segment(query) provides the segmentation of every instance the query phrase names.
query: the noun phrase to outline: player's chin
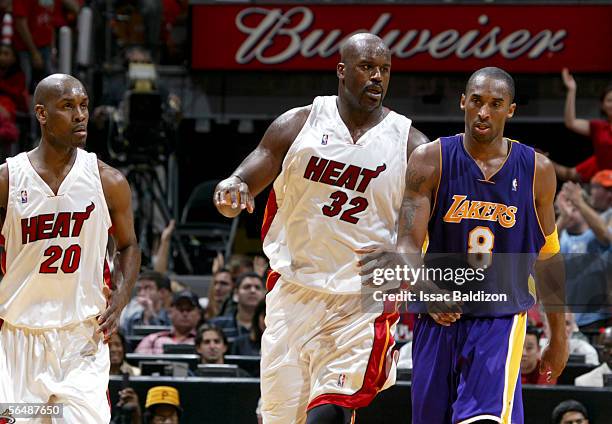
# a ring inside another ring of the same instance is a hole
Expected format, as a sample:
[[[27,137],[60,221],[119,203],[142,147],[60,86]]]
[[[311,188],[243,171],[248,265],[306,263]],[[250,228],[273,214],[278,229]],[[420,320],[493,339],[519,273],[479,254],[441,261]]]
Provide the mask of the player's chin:
[[[71,145],[76,148],[84,148],[86,145],[86,140],[87,136],[80,136],[76,135],[78,136],[73,136]]]

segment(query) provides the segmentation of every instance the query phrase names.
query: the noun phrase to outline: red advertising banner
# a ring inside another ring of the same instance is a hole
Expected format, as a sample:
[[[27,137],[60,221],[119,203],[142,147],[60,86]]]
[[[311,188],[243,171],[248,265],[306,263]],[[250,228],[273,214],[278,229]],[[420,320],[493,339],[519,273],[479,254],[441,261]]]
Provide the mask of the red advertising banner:
[[[512,72],[557,72],[564,66],[575,72],[612,72],[612,6],[505,5],[501,6],[463,5],[293,5],[194,5],[192,9],[192,67],[196,69],[219,70],[331,70],[338,61],[338,49],[343,40],[355,32],[370,31],[382,37],[393,52],[393,71],[470,71],[483,66],[498,66]]]

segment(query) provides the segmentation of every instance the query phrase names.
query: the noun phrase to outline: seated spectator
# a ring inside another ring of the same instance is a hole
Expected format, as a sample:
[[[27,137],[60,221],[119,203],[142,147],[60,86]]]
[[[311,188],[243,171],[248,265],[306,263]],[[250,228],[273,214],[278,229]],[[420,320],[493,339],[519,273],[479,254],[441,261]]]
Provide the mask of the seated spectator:
[[[588,413],[584,405],[576,400],[565,400],[556,406],[552,413],[551,419],[553,424],[589,424]]]
[[[540,384],[547,385],[556,384],[556,378],[551,378],[549,381],[546,374],[540,374],[540,365],[541,353],[540,344],[541,330],[531,326],[527,327],[520,368],[521,370],[521,380],[522,384]]]
[[[230,315],[221,316],[210,320],[211,324],[221,327],[228,338],[232,340],[244,334],[249,334],[255,309],[260,300],[265,296],[263,280],[257,273],[251,272],[240,275],[237,279],[235,291],[238,300],[235,312]]]
[[[611,249],[610,239],[612,234],[602,218],[586,201],[583,191],[579,185],[569,182],[564,184],[562,191],[558,195],[555,203],[559,212],[557,222],[560,244],[560,252],[564,255],[567,287],[567,304],[576,312],[575,319],[580,329],[597,328],[609,319],[609,315],[600,307],[607,304],[607,296],[606,258]]]
[[[609,227],[612,223],[612,169],[607,169],[598,172],[590,181],[590,204],[602,217]]]
[[[124,336],[119,332],[118,332],[111,335],[109,342],[110,364],[110,375],[120,375],[127,374],[131,376],[137,376],[141,374],[139,367],[133,367],[126,362],[125,357],[127,350],[127,344]]]
[[[168,386],[157,386],[149,389],[147,393],[145,408],[145,423],[150,424],[178,424],[182,413],[182,409],[180,404],[179,393],[176,388]]]
[[[220,315],[226,301],[229,299],[234,287],[234,282],[228,269],[223,268],[212,274],[212,283],[209,288],[208,297],[208,303],[205,312],[205,318],[209,320]]]
[[[170,319],[167,312],[162,306],[162,301],[160,293],[163,290],[170,292],[170,281],[168,277],[160,273],[153,271],[147,271],[140,274],[135,284],[137,293],[132,302],[136,302],[141,308],[130,308],[129,314],[125,319],[123,329],[126,335],[133,335],[133,326],[140,325],[170,325]]]
[[[199,328],[195,343],[196,347],[196,351],[201,355],[201,364],[224,364],[224,356],[228,349],[228,344],[227,339],[223,331],[218,327],[205,324]]]
[[[130,387],[128,387],[119,391],[119,402],[112,408],[112,412],[110,424],[142,424],[142,417],[138,395],[134,389]]]
[[[575,379],[575,386],[599,387],[603,387],[603,375],[612,373],[612,327],[608,327],[600,334],[599,343],[601,347],[601,360],[602,364],[588,373],[580,376]]]
[[[222,329],[208,324],[204,324],[199,328],[196,340],[196,350],[201,355],[201,364],[206,364],[221,365],[225,364],[225,355],[228,350],[228,341]],[[249,373],[238,367],[237,376],[240,377],[252,377]]]
[[[197,295],[189,290],[185,290],[175,294],[172,305],[169,312],[172,328],[170,331],[164,331],[148,335],[140,342],[135,351],[136,353],[149,354],[162,354],[164,344],[190,344],[195,345],[196,329],[199,322],[202,316],[202,312],[199,303],[199,299]]]
[[[246,355],[259,356],[261,353],[261,339],[266,327],[265,323],[266,309],[265,297],[258,304],[254,313],[249,334],[244,334],[236,338],[232,344],[231,353],[233,355]]]
[[[253,258],[243,254],[234,254],[229,258],[228,268],[232,274],[235,280],[236,279],[243,274],[255,272],[254,267]]]
[[[573,313],[570,312],[565,314],[566,333],[569,344],[569,355],[585,355],[585,364],[595,365],[599,365],[598,355],[596,349],[588,343],[586,336],[580,332],[576,324]]]

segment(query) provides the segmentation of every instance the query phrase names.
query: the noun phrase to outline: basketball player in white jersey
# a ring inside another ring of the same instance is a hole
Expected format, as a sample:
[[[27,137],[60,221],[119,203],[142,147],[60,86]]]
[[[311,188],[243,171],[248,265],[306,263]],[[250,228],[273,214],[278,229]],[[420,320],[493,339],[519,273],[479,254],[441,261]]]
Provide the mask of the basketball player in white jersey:
[[[362,33],[350,37],[341,48],[341,61],[337,66],[338,96],[317,97],[311,105],[290,110],[279,117],[269,127],[259,145],[228,178],[218,184],[214,201],[222,215],[234,217],[242,210],[253,211],[254,197],[274,181],[263,224],[264,249],[273,271],[268,278],[266,329],[262,342],[261,380],[263,422],[268,424],[309,423],[350,423],[357,408],[367,406],[379,391],[395,382],[395,363],[391,357],[394,329],[398,315],[394,309],[383,310],[383,305],[360,296],[361,282],[357,265],[359,251],[373,245],[395,246],[404,190],[408,156],[417,146],[429,140],[412,126],[409,119],[382,106],[389,82],[391,66],[391,52],[378,36]]]
[[[109,423],[110,409],[106,394],[109,375],[109,351],[106,343],[118,325],[119,315],[129,299],[140,264],[140,254],[133,226],[130,187],[120,172],[97,160],[95,154],[84,152],[88,119],[88,96],[81,82],[68,75],[54,74],[39,82],[34,94],[35,112],[42,134],[40,144],[33,150],[8,159],[0,168],[0,204],[3,222],[1,234],[4,247],[2,262],[4,276],[0,284],[0,376],[0,401],[10,403],[59,403],[63,405],[63,423]],[[106,251],[110,227],[118,252],[118,281],[111,282],[106,261]]]

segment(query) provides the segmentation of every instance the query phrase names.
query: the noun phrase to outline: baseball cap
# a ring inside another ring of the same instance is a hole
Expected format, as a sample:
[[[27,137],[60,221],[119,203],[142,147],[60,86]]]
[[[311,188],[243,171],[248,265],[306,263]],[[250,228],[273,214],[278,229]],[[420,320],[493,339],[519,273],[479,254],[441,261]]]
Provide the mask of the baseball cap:
[[[178,390],[176,388],[169,386],[156,386],[149,389],[147,393],[146,399],[145,408],[148,409],[153,406],[157,405],[162,404],[170,405],[176,407],[179,411],[183,411],[180,405],[179,394]]]
[[[591,180],[591,184],[597,184],[602,186],[603,187],[607,188],[612,187],[612,170],[603,170],[598,172],[593,176]]]
[[[189,300],[192,305],[198,307],[200,307],[199,298],[195,293],[189,290],[182,290],[182,291],[175,293],[173,298],[172,305],[176,305],[180,300],[185,299]]]

